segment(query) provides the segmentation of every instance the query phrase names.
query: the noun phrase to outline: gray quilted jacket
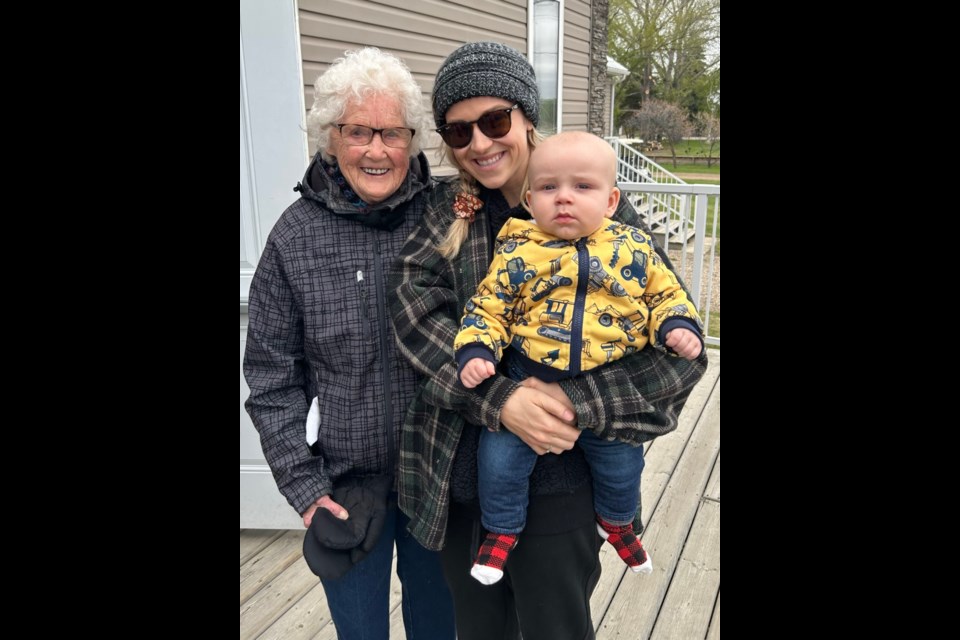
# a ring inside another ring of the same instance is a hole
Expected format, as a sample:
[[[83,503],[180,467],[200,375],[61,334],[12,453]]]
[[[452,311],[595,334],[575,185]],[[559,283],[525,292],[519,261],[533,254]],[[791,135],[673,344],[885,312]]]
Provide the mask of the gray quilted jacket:
[[[243,370],[251,393],[245,405],[260,436],[262,448],[281,492],[298,513],[303,513],[314,500],[331,491],[334,480],[343,475],[391,472],[386,435],[388,423],[398,443],[405,410],[416,390],[416,375],[398,351],[387,313],[386,279],[391,265],[423,213],[422,193],[432,185],[428,162],[421,152],[412,162],[407,178],[396,194],[367,213],[384,217],[401,216],[404,222],[391,231],[365,225],[315,158],[299,186],[302,196],[285,211],[271,232],[251,284],[247,341]],[[305,424],[312,397],[319,397],[320,420],[319,439],[312,452],[305,439]]]

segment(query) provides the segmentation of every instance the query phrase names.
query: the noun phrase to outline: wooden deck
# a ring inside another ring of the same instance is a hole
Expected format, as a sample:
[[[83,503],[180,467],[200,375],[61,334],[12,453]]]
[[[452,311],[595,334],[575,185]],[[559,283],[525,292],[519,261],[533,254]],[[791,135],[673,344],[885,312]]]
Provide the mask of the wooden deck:
[[[709,370],[692,394],[684,410],[677,431],[653,441],[647,448],[641,493],[646,530],[642,539],[654,562],[654,574],[645,577],[628,572],[609,544],[601,549],[602,576],[591,601],[592,616],[597,626],[597,639],[720,639],[720,350],[711,350]],[[240,530],[240,639],[335,640],[337,634],[327,611],[323,589],[301,558],[302,531]],[[391,601],[391,638],[405,638],[401,616],[399,584],[394,573]]]

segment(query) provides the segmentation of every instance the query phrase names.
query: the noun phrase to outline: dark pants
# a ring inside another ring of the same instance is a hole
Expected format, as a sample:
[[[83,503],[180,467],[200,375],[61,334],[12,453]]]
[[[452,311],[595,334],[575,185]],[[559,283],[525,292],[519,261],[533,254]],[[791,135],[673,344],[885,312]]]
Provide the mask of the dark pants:
[[[454,599],[458,640],[518,639],[522,633],[523,640],[578,640],[595,638],[590,609],[590,598],[600,577],[599,550],[603,542],[593,521],[590,494],[589,490],[572,510],[585,513],[585,517],[576,519],[577,527],[562,533],[548,534],[537,533],[537,498],[531,498],[528,526],[517,547],[512,551],[502,580],[494,585],[483,585],[469,574],[481,541],[486,534],[477,516],[472,516],[463,510],[451,509],[445,548],[441,552],[443,570]]]
[[[505,429],[498,432],[481,431],[478,455],[479,495],[483,515],[482,523],[490,531],[501,534],[517,534],[523,531],[526,521],[530,474],[538,458],[537,454],[518,437]],[[577,441],[589,464],[593,480],[594,503],[596,513],[609,523],[620,525],[632,523],[638,507],[640,478],[644,465],[644,449],[621,442],[601,440],[592,431],[584,430]]]
[[[391,494],[391,504],[381,538],[370,554],[339,580],[322,580],[329,609],[340,639],[387,640],[389,635],[389,592],[394,543],[397,551],[397,573],[401,583],[402,593],[401,605],[407,640],[452,640],[454,635],[452,602],[440,568],[439,554],[425,549],[405,530],[410,520],[396,507],[396,494]]]

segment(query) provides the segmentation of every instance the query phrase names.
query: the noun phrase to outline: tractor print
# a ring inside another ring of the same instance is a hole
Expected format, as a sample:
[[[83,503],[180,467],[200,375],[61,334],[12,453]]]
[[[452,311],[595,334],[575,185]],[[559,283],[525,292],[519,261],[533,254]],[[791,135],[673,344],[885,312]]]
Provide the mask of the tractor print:
[[[628,294],[621,284],[615,280],[605,271],[599,258],[595,257],[590,257],[589,264],[588,293],[592,293],[604,287],[612,295],[618,297],[626,297]]]
[[[560,286],[569,286],[573,284],[572,279],[566,276],[554,275],[548,279],[540,278],[532,285],[530,297],[531,301],[537,301],[542,299],[551,293],[555,289]]]
[[[463,318],[461,330],[470,329],[468,328],[475,327],[481,330],[485,330],[487,327],[486,323],[483,317],[473,313],[468,313]]]
[[[519,294],[521,286],[536,275],[536,269],[533,268],[527,269],[524,261],[520,256],[507,261],[506,265],[506,269],[499,269],[497,273],[497,280],[498,282],[495,293],[497,298],[501,300],[507,305],[513,304],[515,297]]]
[[[619,338],[612,341],[606,342],[601,344],[601,349],[605,352],[607,357],[605,362],[609,363],[612,359],[615,353],[619,351],[624,355],[629,355],[636,352],[638,349],[631,345],[623,345]]]
[[[571,338],[570,327],[572,316],[568,317],[567,311],[571,304],[569,301],[553,299],[547,299],[547,310],[540,314],[540,326],[537,331],[538,335],[565,343],[569,343]]]
[[[508,282],[506,286],[510,288],[515,295],[518,292],[521,286],[526,282],[533,278],[536,273],[535,269],[527,269],[524,261],[520,256],[507,261],[505,270],[501,269],[497,275],[502,285],[504,284],[501,275],[506,274]]]
[[[628,280],[632,279],[637,281],[641,287],[645,287],[647,283],[646,265],[647,259],[647,255],[643,251],[635,250],[632,253],[633,260],[631,264],[622,268],[621,273],[622,277]]]
[[[675,317],[692,317],[687,307],[682,304],[671,306],[659,311],[656,316],[657,321],[661,321],[666,318]]]
[[[611,311],[604,311],[598,315],[598,323],[604,327],[609,327],[615,322],[623,333],[627,336],[628,341],[632,342],[636,341],[636,335],[645,337],[649,335],[646,325],[646,320],[642,312],[638,310],[627,316],[622,315],[611,307],[607,307]]]

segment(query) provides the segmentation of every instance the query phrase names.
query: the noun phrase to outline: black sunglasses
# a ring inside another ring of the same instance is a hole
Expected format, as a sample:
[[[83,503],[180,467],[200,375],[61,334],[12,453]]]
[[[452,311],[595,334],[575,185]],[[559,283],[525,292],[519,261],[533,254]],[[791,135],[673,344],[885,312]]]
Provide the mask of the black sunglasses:
[[[489,138],[501,138],[510,132],[512,124],[511,112],[519,108],[519,103],[510,107],[491,111],[484,114],[476,120],[471,122],[455,122],[446,124],[436,129],[446,144],[453,148],[463,148],[470,144],[473,136],[473,125],[476,124],[482,133]]]

